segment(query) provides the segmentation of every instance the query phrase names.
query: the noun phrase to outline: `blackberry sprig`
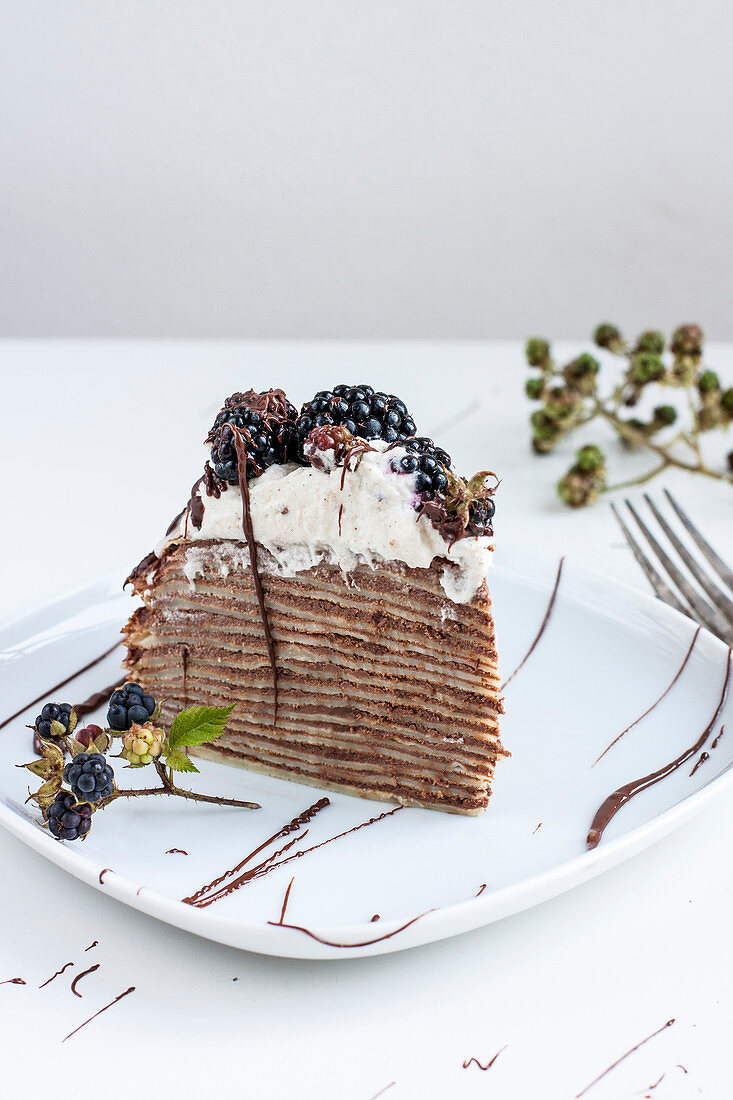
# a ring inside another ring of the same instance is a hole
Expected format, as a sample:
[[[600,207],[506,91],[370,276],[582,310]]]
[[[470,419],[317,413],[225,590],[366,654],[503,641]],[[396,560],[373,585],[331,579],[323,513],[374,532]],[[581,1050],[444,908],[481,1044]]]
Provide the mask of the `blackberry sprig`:
[[[233,707],[193,707],[178,713],[168,731],[153,726],[162,709],[140,685],[127,684],[113,692],[108,712],[121,724],[126,723],[124,731],[115,728],[104,730],[93,724],[81,729],[74,729],[75,716],[72,709],[70,726],[73,734],[58,738],[38,736],[39,759],[20,766],[42,780],[41,787],[28,797],[37,804],[52,835],[61,840],[83,840],[90,830],[92,815],[118,799],[163,794],[219,805],[251,809],[261,808],[257,803],[201,794],[178,787],[172,778],[175,771],[198,771],[186,753],[186,747],[209,743],[222,734]],[[121,789],[116,785],[114,771],[106,756],[114,737],[122,737],[122,747],[118,758],[127,761],[127,767],[138,768],[152,763],[159,780],[158,786],[135,789]],[[71,755],[71,761],[64,766],[64,750]],[[141,724],[135,718],[144,718]]]
[[[329,425],[342,426],[354,436],[368,440],[381,440],[389,444],[400,442],[415,433],[415,423],[403,401],[395,396],[376,391],[369,385],[351,386],[340,384],[329,390],[319,391],[312,400],[304,404],[294,427],[292,457],[304,465],[309,464],[302,447],[313,429]]]
[[[251,389],[243,393],[236,393],[227,398],[205,441],[212,444],[212,461],[215,474],[230,484],[238,484],[238,463],[232,426],[239,430],[246,443],[247,478],[260,476],[270,465],[286,463],[293,429],[298,414],[281,389],[273,389],[259,393]]]

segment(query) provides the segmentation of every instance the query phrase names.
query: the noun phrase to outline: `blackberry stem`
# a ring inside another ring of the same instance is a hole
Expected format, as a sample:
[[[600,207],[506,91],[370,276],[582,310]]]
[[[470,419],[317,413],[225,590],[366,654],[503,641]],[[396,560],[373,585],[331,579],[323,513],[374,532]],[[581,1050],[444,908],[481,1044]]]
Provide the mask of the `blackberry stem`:
[[[171,777],[162,764],[157,759],[154,764],[162,783],[161,787],[148,788],[133,790],[116,790],[110,797],[99,804],[97,808],[102,808],[118,798],[154,795],[175,795],[189,800],[237,808],[258,809],[262,807],[257,803],[201,794],[180,788],[174,783]]]

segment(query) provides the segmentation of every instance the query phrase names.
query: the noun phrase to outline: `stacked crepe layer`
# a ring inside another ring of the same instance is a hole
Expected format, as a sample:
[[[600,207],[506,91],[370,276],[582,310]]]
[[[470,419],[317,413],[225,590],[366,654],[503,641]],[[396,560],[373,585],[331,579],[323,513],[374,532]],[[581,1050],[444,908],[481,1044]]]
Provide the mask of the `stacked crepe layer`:
[[[253,770],[366,797],[469,814],[479,814],[487,804],[494,764],[503,754],[496,722],[501,709],[490,601],[485,583],[469,604],[449,603],[439,582],[441,563],[419,570],[394,562],[375,568],[359,567],[349,573],[325,564],[288,578],[275,573],[268,552],[259,547],[260,572],[278,671],[278,707],[275,721],[273,678],[251,571],[243,563],[246,550],[223,567],[220,542],[197,542],[193,571],[184,545],[172,546],[155,566],[155,575],[133,581],[144,602],[127,626],[129,676],[164,703],[163,720],[166,724],[184,706],[236,704],[223,736],[200,752]]]

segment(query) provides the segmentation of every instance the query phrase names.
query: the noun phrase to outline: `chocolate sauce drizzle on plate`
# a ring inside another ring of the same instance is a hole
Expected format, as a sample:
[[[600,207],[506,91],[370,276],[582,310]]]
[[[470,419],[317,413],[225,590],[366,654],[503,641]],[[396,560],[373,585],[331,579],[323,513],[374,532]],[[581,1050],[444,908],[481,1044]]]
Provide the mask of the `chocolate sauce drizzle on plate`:
[[[710,755],[707,751],[703,751],[701,755],[696,762],[689,774],[689,778],[690,777],[694,776],[699,767],[708,760]]]
[[[99,874],[99,883],[103,885],[103,878],[106,873],[114,873],[113,869],[108,867],[101,870]]]
[[[278,924],[283,924],[290,896],[291,890],[294,880],[294,875],[290,881],[286,890],[281,911],[280,918]]]
[[[504,690],[523,667],[531,656],[539,643],[550,621],[554,609],[562,575],[565,559],[563,556],[559,562],[556,576],[553,588],[547,608],[538,632],[531,645],[525,655],[513,671],[501,685],[499,690]]]
[[[638,1050],[652,1039],[660,1034],[675,1023],[675,1019],[672,1018],[651,1034],[631,1048],[577,1094],[575,1100],[579,1100],[583,1096],[595,1085],[599,1082],[627,1058]]]
[[[81,718],[92,712],[102,705],[108,702],[110,696],[116,689],[120,687],[122,682],[119,677],[115,682],[103,689],[91,695],[83,702],[74,706],[77,718]]]
[[[101,964],[97,963],[91,966],[77,975],[73,980],[70,987],[73,994],[80,998],[82,997],[82,994],[77,991],[77,985],[82,978],[98,970]]]
[[[714,715],[695,743],[688,748],[672,761],[656,771],[624,785],[607,797],[595,814],[586,841],[588,850],[594,849],[601,840],[604,830],[619,810],[634,796],[670,775],[703,748],[715,726],[726,701],[731,673],[732,650],[728,648],[725,678]]]
[[[188,855],[188,852],[179,848],[172,848],[167,850],[165,854],[182,854],[186,856]]]
[[[631,730],[655,710],[663,701],[679,680],[689,661],[702,628],[698,626],[695,631],[685,656],[674,677],[660,696],[644,712],[617,735],[614,739],[600,754],[593,763],[592,768]]]
[[[295,817],[241,860],[235,867],[221,875],[188,897],[181,899],[185,903],[200,907],[210,904],[221,897],[226,896],[252,877],[258,877],[257,872],[263,873],[265,868],[281,853],[275,853],[240,878],[235,878],[251,860],[271,844],[299,830],[313,819],[321,810],[331,804],[327,797],[323,797]],[[233,881],[227,883],[228,878]],[[286,847],[291,847],[293,842]]]
[[[19,985],[27,985],[26,981],[22,978],[16,977],[17,978],[8,979],[0,981],[0,985],[8,984]]]
[[[463,1061],[462,1069],[467,1069],[471,1064],[475,1064],[481,1071],[487,1071],[492,1068],[502,1052],[508,1048],[506,1043],[490,1060],[486,1065],[483,1065],[475,1056]]]
[[[65,970],[74,965],[74,962],[69,962],[57,971],[48,979],[38,987],[40,990],[49,984],[59,976],[63,974]]]
[[[99,942],[99,941],[95,939],[86,949],[85,947],[85,952],[87,952],[92,949],[98,946]]]
[[[100,663],[123,644],[117,641],[115,644],[99,656],[80,669],[68,676],[63,680],[43,692],[36,698],[21,708],[9,717],[0,722],[0,729],[2,729],[29,709],[48,698],[80,676]]]
[[[120,994],[109,1003],[81,1024],[66,1036],[61,1042],[65,1042],[76,1034],[100,1015],[116,1004],[124,998],[135,991],[135,985]]]
[[[430,913],[437,911],[434,907],[412,918],[400,926],[375,938],[353,943],[346,943],[327,940],[309,929],[302,926],[270,921],[269,925],[298,931],[305,934],[317,942],[329,947],[346,949],[370,946],[388,939],[405,930]],[[306,853],[300,852],[296,855],[301,855]]]

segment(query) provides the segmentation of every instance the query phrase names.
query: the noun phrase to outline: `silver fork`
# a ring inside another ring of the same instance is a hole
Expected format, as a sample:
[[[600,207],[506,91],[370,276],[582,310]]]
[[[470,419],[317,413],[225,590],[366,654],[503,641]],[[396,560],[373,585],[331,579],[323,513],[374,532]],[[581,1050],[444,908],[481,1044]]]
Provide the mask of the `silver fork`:
[[[610,506],[636,559],[646,575],[658,598],[710,630],[728,645],[733,645],[733,601],[717,582],[722,581],[733,594],[733,571],[701,534],[666,488],[664,494],[680,522],[713,570],[705,570],[699,563],[647,493],[643,497],[653,516],[691,575],[708,598],[704,597],[667,552],[640,516],[636,507],[626,498],[625,504],[657,560],[678,591],[679,595],[668,584],[636,540],[615,505]]]

